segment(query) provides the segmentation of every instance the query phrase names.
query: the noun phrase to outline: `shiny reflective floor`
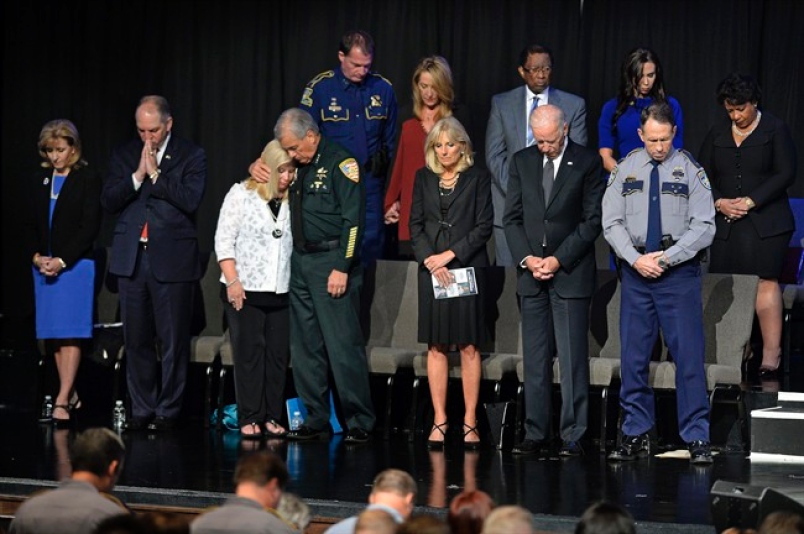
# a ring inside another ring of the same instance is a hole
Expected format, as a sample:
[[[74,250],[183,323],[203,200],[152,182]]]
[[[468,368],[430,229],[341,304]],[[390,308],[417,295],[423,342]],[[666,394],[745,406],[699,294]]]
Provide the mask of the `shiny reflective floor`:
[[[717,480],[773,487],[781,491],[804,492],[804,464],[762,464],[750,461],[746,452],[727,451],[728,431],[722,432],[721,450],[711,467],[692,467],[687,460],[652,457],[629,463],[609,464],[593,440],[586,444],[586,456],[559,460],[556,454],[543,458],[520,457],[490,447],[476,452],[464,451],[457,434],[443,452],[428,452],[423,434],[410,441],[405,433],[393,433],[387,441],[379,428],[369,443],[355,446],[345,444],[340,434],[315,442],[291,443],[279,440],[257,442],[241,440],[236,431],[220,432],[205,427],[199,409],[190,410],[179,429],[161,434],[123,433],[128,457],[118,488],[140,488],[143,494],[160,491],[165,497],[192,494],[204,495],[231,492],[234,466],[241,453],[270,446],[286,460],[292,479],[287,489],[312,502],[366,503],[373,477],[378,471],[392,466],[410,472],[419,483],[418,506],[442,510],[454,495],[467,488],[477,488],[489,493],[498,504],[518,503],[538,515],[577,518],[593,502],[604,499],[623,504],[639,522],[708,526],[711,531],[710,490]],[[57,481],[70,472],[67,447],[72,430],[59,430],[37,422],[33,384],[37,370],[28,357],[5,354],[1,361],[0,403],[0,483],[3,492],[9,491],[9,480]],[[109,371],[83,364],[79,384],[85,406],[78,414],[75,428],[111,424],[111,400],[107,394]],[[802,376],[798,355],[789,378],[780,382],[746,384],[746,394],[765,400],[780,389],[796,390],[792,378]],[[193,369],[187,395],[199,399],[203,370]],[[672,438],[662,440],[666,448],[675,449]],[[16,391],[28,401],[7,398]],[[350,514],[333,511],[333,516]]]

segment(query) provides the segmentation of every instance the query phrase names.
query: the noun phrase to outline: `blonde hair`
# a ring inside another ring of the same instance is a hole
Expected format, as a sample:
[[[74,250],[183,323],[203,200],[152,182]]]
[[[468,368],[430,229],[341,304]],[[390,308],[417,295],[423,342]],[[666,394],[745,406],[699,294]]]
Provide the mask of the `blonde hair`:
[[[462,145],[461,158],[456,167],[456,172],[463,172],[474,164],[473,155],[473,145],[463,125],[455,117],[447,117],[438,121],[427,136],[425,144],[425,161],[427,167],[437,174],[443,173],[444,169],[437,157],[435,147],[442,133],[446,134],[449,141],[457,144]]]
[[[256,190],[260,197],[267,201],[279,197],[278,184],[280,171],[279,168],[293,160],[281,146],[278,140],[274,139],[266,145],[261,155],[261,160],[271,169],[271,179],[266,183],[261,183],[256,181],[253,177],[249,177],[246,181],[245,186],[247,190]],[[287,194],[282,200],[287,203]]]
[[[452,110],[454,99],[454,92],[451,68],[445,58],[436,55],[427,57],[421,60],[414,72],[412,80],[414,116],[421,118],[423,110],[425,106],[418,85],[422,74],[426,72],[431,75],[433,82],[432,86],[438,97],[439,103],[435,118],[437,120],[452,115]]]
[[[41,166],[45,168],[53,167],[47,155],[46,150],[50,143],[59,139],[64,139],[70,147],[74,149],[74,154],[68,159],[67,168],[76,169],[88,164],[82,157],[82,146],[79,133],[75,125],[70,121],[66,119],[56,119],[45,124],[40,132],[38,143],[39,154],[43,159]]]

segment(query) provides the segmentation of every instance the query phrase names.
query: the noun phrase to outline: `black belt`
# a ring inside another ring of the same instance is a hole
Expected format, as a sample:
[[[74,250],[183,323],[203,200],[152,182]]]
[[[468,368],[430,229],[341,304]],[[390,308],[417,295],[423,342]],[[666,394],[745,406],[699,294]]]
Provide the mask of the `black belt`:
[[[302,248],[297,247],[297,251],[305,253],[314,253],[325,252],[337,249],[340,245],[339,239],[315,242],[306,242],[300,247]]]

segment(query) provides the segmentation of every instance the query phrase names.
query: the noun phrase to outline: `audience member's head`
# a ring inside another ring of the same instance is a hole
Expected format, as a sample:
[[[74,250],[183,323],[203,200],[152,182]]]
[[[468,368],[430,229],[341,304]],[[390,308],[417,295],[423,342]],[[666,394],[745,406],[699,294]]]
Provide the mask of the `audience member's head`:
[[[361,512],[357,517],[354,529],[354,534],[395,534],[398,525],[395,519],[390,513],[384,510],[383,509],[367,509]]]
[[[282,491],[288,480],[289,476],[285,463],[279,456],[272,452],[263,450],[242,456],[237,464],[233,480],[236,487],[235,493],[239,496],[251,499],[257,502],[265,508],[276,508],[282,495]]]
[[[451,501],[447,518],[452,534],[479,534],[482,530],[484,522],[495,506],[494,502],[488,494],[480,490],[465,491],[455,496]]]
[[[91,483],[100,491],[108,492],[113,488],[122,470],[125,457],[125,447],[119,435],[107,428],[89,428],[80,433],[75,439],[70,448],[70,457],[72,468],[72,478]]]
[[[373,481],[372,490],[368,500],[370,504],[381,504],[392,508],[398,512],[403,519],[408,518],[412,512],[416,498],[417,488],[416,483],[412,476],[403,470],[395,469],[386,469],[378,474]]]
[[[759,534],[804,534],[804,518],[800,515],[793,512],[780,510],[773,512],[766,516],[760,525],[758,530]]]
[[[623,508],[618,505],[607,502],[598,502],[586,509],[575,529],[575,534],[636,534],[636,529],[635,524],[632,516]]]
[[[410,517],[397,528],[396,534],[450,534],[450,526],[442,519],[430,514],[418,514]]]
[[[533,522],[533,517],[530,511],[518,505],[507,505],[494,508],[484,522],[482,534],[533,534],[535,530]]]
[[[283,492],[281,498],[277,507],[277,511],[281,517],[298,531],[303,532],[309,524],[311,520],[311,514],[309,506],[297,495],[292,493]]]

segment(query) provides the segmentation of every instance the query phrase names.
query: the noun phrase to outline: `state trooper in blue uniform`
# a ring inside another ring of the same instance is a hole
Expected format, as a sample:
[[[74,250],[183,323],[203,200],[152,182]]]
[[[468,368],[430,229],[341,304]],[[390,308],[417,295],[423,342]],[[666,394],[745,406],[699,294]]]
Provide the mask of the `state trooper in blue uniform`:
[[[397,102],[391,83],[380,75],[370,71],[374,54],[374,41],[368,33],[361,31],[350,31],[342,37],[338,54],[341,66],[319,74],[307,84],[299,106],[310,113],[319,126],[321,132],[328,140],[340,144],[356,157],[363,171],[366,191],[366,223],[360,255],[364,265],[369,266],[382,255],[385,228],[384,224],[383,201],[386,175],[396,147]]]
[[[651,451],[649,433],[655,423],[653,392],[648,382],[651,353],[660,328],[677,368],[676,376],[678,423],[681,438],[687,443],[692,464],[708,464],[712,462],[709,440],[709,409],[704,362],[704,345],[699,254],[711,244],[714,236],[714,208],[710,185],[704,170],[687,152],[675,150],[672,143],[676,128],[671,108],[666,103],[654,103],[642,112],[639,134],[646,147],[631,152],[614,170],[609,178],[602,206],[604,236],[621,262],[621,403],[624,418],[619,446],[607,457],[613,461],[628,461]]]

